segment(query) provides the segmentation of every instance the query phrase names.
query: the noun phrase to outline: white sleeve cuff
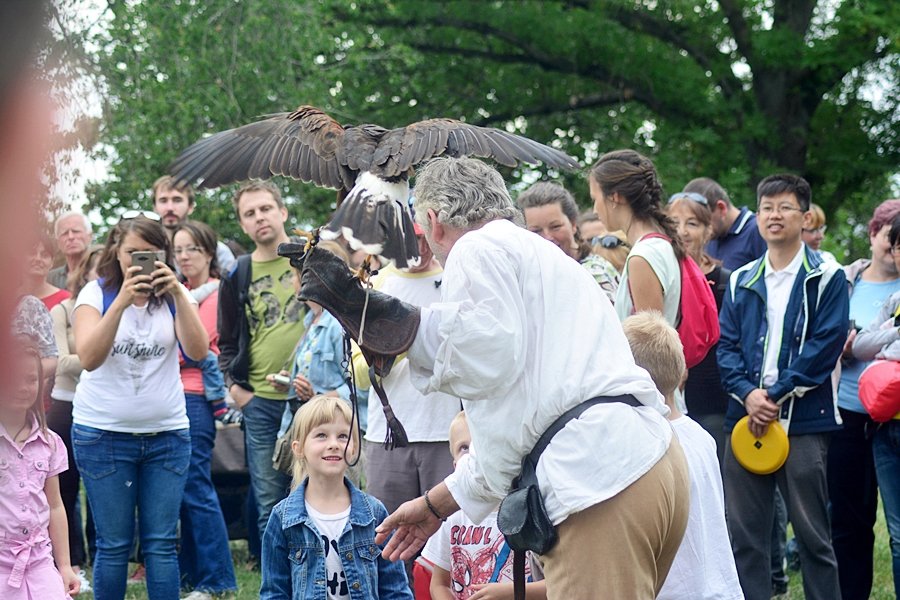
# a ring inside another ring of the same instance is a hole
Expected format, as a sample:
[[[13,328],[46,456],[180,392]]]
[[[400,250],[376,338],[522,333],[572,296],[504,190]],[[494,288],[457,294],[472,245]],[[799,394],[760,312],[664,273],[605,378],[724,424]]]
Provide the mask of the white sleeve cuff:
[[[491,496],[485,497],[486,486],[477,482],[475,473],[473,473],[474,461],[471,455],[465,455],[460,459],[454,472],[445,478],[444,482],[456,502],[468,518],[475,523],[480,523],[492,512],[496,510],[501,499]]]

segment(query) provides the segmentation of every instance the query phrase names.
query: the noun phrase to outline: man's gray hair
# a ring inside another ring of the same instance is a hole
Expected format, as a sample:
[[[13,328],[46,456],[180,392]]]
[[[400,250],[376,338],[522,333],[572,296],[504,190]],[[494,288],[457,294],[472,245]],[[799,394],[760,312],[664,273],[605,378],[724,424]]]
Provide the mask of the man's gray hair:
[[[429,162],[416,176],[415,197],[414,205],[417,220],[422,227],[429,228],[427,213],[429,209],[434,211],[440,223],[453,228],[467,230],[493,220],[505,219],[517,222],[521,220],[521,214],[512,201],[501,175],[495,169],[477,159],[441,157]]]
[[[87,215],[77,211],[69,211],[64,213],[57,218],[54,224],[54,235],[58,237],[59,233],[60,224],[63,220],[76,216],[82,219],[87,232],[92,232],[92,225]]]

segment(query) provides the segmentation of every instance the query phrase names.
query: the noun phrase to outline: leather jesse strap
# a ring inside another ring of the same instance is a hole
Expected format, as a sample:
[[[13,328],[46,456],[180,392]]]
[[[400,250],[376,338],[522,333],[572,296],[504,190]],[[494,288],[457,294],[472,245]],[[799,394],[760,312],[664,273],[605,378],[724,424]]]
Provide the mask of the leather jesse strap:
[[[528,456],[532,463],[536,466],[541,455],[550,443],[554,436],[565,427],[568,422],[579,417],[588,409],[599,404],[620,402],[635,407],[643,406],[634,396],[628,394],[617,396],[602,396],[589,399],[573,407],[565,412],[556,419],[541,436]]]
[[[629,394],[629,395],[595,397],[587,400],[566,411],[555,420],[541,436],[532,450],[523,462],[531,472],[530,476],[534,477],[536,482],[536,469],[539,458],[556,434],[563,429],[568,422],[579,417],[588,409],[598,404],[620,402],[635,407],[643,406],[635,397]],[[525,551],[513,551],[513,568],[514,600],[525,600]],[[516,478],[514,486],[518,484],[522,476]],[[522,475],[529,476],[524,469]]]

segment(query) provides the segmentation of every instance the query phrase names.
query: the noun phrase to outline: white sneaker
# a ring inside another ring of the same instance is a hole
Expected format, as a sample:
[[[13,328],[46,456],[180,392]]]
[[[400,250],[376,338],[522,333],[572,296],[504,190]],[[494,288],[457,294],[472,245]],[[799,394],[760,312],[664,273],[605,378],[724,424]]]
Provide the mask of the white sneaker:
[[[92,592],[92,587],[83,570],[79,570],[76,574],[79,580],[81,585],[79,593]]]
[[[182,597],[182,600],[215,600],[215,597],[211,594],[207,592],[196,590],[194,590],[186,596]]]

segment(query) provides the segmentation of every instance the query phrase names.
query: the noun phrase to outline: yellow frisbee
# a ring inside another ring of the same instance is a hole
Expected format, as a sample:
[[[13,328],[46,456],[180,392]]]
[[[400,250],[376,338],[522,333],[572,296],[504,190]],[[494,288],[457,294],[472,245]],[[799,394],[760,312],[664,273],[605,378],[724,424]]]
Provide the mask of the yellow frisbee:
[[[763,475],[775,472],[783,465],[787,458],[789,451],[789,443],[787,434],[781,424],[777,421],[771,422],[765,434],[760,438],[756,438],[749,430],[749,416],[745,416],[736,423],[731,435],[731,444],[733,453],[739,464],[752,473]]]

